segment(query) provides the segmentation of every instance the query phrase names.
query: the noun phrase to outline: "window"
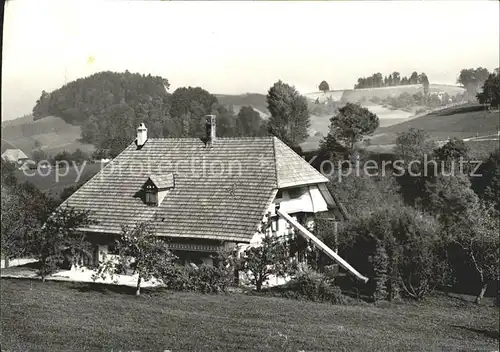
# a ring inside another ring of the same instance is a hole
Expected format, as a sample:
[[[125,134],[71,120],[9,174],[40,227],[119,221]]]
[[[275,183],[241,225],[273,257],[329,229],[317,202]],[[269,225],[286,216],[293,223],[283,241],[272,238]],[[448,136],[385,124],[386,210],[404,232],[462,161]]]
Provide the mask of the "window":
[[[148,205],[152,206],[156,206],[158,203],[158,196],[157,191],[155,187],[151,185],[147,185],[145,189],[145,203]]]
[[[276,193],[276,198],[279,199],[283,198],[283,195],[281,190],[278,190],[277,195]]]

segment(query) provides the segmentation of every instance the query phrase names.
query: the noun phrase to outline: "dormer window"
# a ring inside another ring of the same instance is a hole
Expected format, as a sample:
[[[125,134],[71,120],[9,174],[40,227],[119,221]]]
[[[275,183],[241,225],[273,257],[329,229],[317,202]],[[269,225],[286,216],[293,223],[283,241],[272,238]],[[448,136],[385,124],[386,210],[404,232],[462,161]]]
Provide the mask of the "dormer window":
[[[160,206],[162,201],[170,190],[174,188],[174,174],[168,174],[159,176],[153,175],[148,178],[142,188],[144,193],[144,203],[149,206]]]
[[[151,184],[147,184],[144,190],[145,192],[145,203],[150,206],[157,206],[158,204],[158,190],[155,186]]]

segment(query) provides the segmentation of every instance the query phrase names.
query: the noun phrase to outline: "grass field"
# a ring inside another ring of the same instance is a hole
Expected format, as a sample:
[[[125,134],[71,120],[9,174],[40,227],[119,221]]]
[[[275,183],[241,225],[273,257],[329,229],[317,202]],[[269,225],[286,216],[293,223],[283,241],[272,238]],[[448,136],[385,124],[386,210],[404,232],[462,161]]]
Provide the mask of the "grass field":
[[[26,116],[21,118],[2,122],[2,143],[12,145],[16,148],[19,148],[29,156],[35,147],[35,143],[40,144],[42,149],[49,155],[54,155],[64,150],[69,152],[73,152],[78,148],[86,152],[91,152],[95,149],[93,145],[83,143],[79,141],[81,137],[81,127],[69,124],[60,118],[51,116],[35,121],[32,116]]]
[[[147,291],[142,297],[133,297],[132,289],[108,286],[2,279],[1,286],[2,331],[1,336],[2,350],[58,351],[87,350],[198,351],[231,351],[242,350],[265,351],[351,351],[355,350],[378,351],[394,350],[415,351],[459,351],[493,351],[498,345],[498,310],[492,307],[474,305],[455,298],[431,297],[424,303],[405,303],[401,304],[341,306],[238,294],[208,295],[162,291]]]
[[[411,128],[422,129],[429,133],[432,139],[437,140],[445,140],[451,137],[467,138],[484,135],[496,134],[498,130],[500,121],[500,113],[498,112],[473,111],[475,112],[454,113],[443,115],[436,115],[432,114],[421,117],[402,123],[386,127],[379,128],[371,139],[372,144],[390,144],[394,143],[398,133],[405,132]]]

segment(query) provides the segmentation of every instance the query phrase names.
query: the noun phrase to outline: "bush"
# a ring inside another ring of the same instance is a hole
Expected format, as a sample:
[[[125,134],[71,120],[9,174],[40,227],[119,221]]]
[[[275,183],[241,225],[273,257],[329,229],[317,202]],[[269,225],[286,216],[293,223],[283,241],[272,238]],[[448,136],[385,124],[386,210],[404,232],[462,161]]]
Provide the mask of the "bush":
[[[284,294],[287,298],[305,299],[317,302],[328,302],[334,304],[345,304],[347,301],[340,288],[334,285],[333,280],[325,275],[311,270],[305,270],[299,272],[290,283],[289,286],[292,289]]]
[[[175,266],[168,272],[164,274],[162,280],[168,289],[176,291],[188,291],[206,293],[212,293],[225,292],[227,288],[232,283],[232,277],[229,273],[230,271],[225,269],[207,265],[202,265],[198,267],[187,267]]]

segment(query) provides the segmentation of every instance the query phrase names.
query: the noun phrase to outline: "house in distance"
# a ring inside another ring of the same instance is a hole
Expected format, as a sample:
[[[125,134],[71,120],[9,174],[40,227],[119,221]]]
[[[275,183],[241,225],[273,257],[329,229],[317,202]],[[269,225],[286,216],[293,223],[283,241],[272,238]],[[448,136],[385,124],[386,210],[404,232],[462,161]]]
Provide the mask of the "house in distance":
[[[86,261],[97,265],[104,254],[112,254],[112,244],[115,237],[121,233],[122,225],[133,226],[139,222],[151,222],[156,230],[156,234],[166,239],[172,251],[185,263],[211,264],[211,256],[222,249],[258,245],[262,238],[261,224],[269,219],[272,225],[265,230],[280,235],[289,233],[292,227],[291,219],[310,227],[313,215],[339,206],[326,187],[328,179],[316,170],[279,139],[273,136],[263,137],[222,138],[216,137],[216,115],[207,115],[206,120],[206,136],[202,138],[148,138],[146,125],[142,124],[137,128],[137,139],[64,202],[61,206],[68,205],[81,210],[91,210],[91,217],[97,223],[81,230],[87,232],[94,245],[94,255]],[[279,215],[275,208],[279,202],[279,210],[291,216],[289,220]]]

